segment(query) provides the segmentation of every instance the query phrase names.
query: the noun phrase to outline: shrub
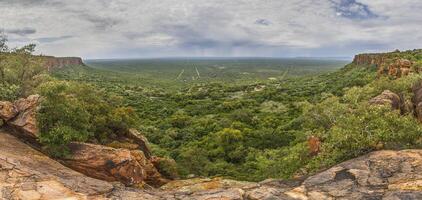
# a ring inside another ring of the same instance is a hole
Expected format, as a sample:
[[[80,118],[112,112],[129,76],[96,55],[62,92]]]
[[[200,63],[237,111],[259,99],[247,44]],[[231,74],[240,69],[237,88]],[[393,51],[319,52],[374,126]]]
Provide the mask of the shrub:
[[[89,141],[93,142],[106,143],[115,138],[126,133],[130,127],[134,126],[137,120],[134,116],[132,109],[122,106],[115,102],[108,102],[107,100],[116,98],[110,98],[102,92],[90,85],[72,82],[62,81],[52,81],[42,84],[39,88],[39,92],[43,98],[37,116],[38,125],[40,129],[40,141],[52,155],[63,156],[67,154],[68,150],[66,145],[73,141],[78,141],[82,142]]]

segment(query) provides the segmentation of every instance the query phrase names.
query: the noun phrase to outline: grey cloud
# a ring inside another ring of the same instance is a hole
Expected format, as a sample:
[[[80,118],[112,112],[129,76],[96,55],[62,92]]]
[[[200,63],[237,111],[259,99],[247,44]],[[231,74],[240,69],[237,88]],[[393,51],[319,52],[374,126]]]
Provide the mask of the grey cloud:
[[[36,33],[36,29],[32,28],[29,28],[25,27],[27,28],[13,29],[9,29],[4,31],[8,34],[13,34],[21,36],[24,36]]]
[[[50,43],[63,40],[69,39],[75,37],[73,36],[61,36],[57,37],[47,37],[34,39],[41,43]]]
[[[27,7],[38,6],[58,6],[63,5],[63,3],[59,1],[53,0],[0,0],[0,4],[10,5],[23,6]]]
[[[89,14],[81,14],[79,17],[87,21],[91,22],[98,31],[103,31],[113,27],[121,22],[121,20],[110,17],[106,17]]]
[[[271,25],[271,22],[269,20],[263,19],[257,19],[255,22],[255,24],[260,25],[267,26]]]

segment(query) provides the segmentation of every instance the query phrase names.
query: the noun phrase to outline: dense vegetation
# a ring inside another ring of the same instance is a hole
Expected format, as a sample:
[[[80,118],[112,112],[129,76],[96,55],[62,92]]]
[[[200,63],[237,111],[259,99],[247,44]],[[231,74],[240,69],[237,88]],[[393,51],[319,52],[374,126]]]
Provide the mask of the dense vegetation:
[[[184,60],[167,60],[160,62],[156,60],[128,61],[91,61],[89,66],[74,66],[55,71],[51,77],[42,70],[42,62],[32,55],[33,45],[11,50],[5,44],[5,40],[1,40],[0,52],[0,99],[12,100],[33,93],[39,93],[44,97],[37,117],[41,133],[40,141],[53,156],[67,156],[66,144],[72,141],[85,141],[104,144],[113,143],[131,127],[139,128],[152,143],[154,154],[175,159],[180,175],[223,176],[243,180],[262,180],[268,178],[287,178],[298,174],[309,173],[374,150],[387,149],[418,148],[422,145],[420,125],[411,113],[401,113],[386,106],[370,106],[367,101],[387,89],[403,96],[408,100],[412,97],[411,86],[422,77],[417,73],[401,78],[383,76],[377,78],[375,66],[357,66],[350,64],[338,70],[339,61],[279,60],[275,59],[265,60],[258,59],[246,60],[193,60],[188,63]],[[422,51],[392,52],[391,59],[404,58],[414,61],[414,67],[418,68],[422,61]],[[308,144],[309,137],[318,137],[322,142],[319,154],[311,154]],[[173,173],[174,164],[161,171]]]
[[[63,81],[55,79],[48,74],[44,68],[44,60],[39,56],[32,55],[36,46],[32,44],[19,48],[9,49],[6,43],[7,41],[5,36],[0,35],[0,100],[7,100],[12,101],[21,97],[25,97],[31,94],[38,93],[42,96],[41,104],[37,114],[37,121],[40,131],[39,140],[46,150],[53,156],[67,156],[69,152],[66,145],[73,141],[79,141],[106,144],[111,142],[120,136],[126,134],[130,128],[135,127],[138,120],[132,109],[123,105],[120,97],[109,95],[105,92],[99,91],[92,85],[70,81]]]
[[[204,176],[225,176],[243,180],[260,180],[271,177],[287,178],[297,174],[308,173],[377,149],[397,149],[421,146],[421,127],[411,114],[402,115],[398,112],[382,106],[369,106],[368,100],[387,89],[410,98],[410,86],[421,77],[416,74],[398,79],[386,76],[377,78],[375,66],[357,66],[350,64],[340,70],[332,72],[337,67],[324,68],[318,73],[308,66],[303,66],[303,62],[296,63],[299,67],[282,68],[280,63],[272,65],[249,64],[243,68],[230,61],[217,65],[231,69],[226,71],[219,70],[212,72],[213,62],[224,62],[205,60],[202,66],[200,60],[195,60],[195,67],[201,71],[211,71],[203,74],[215,74],[204,78],[182,81],[175,79],[184,66],[182,61],[175,61],[175,70],[169,62],[147,61],[121,61],[96,61],[91,63],[96,69],[85,67],[74,67],[56,72],[54,76],[64,79],[95,84],[106,92],[123,97],[124,104],[134,108],[139,120],[139,128],[154,145],[154,154],[172,158],[177,161],[179,170],[182,175],[194,174]],[[312,136],[320,138],[322,142],[321,152],[316,156],[309,153],[307,139]],[[419,63],[421,52],[392,53],[392,57],[405,57]],[[263,75],[258,72],[259,67],[264,71],[271,67],[276,73]],[[241,76],[247,70],[248,77]],[[187,63],[187,68],[193,68]],[[156,64],[159,69],[154,70]],[[260,76],[253,76],[254,72]]]

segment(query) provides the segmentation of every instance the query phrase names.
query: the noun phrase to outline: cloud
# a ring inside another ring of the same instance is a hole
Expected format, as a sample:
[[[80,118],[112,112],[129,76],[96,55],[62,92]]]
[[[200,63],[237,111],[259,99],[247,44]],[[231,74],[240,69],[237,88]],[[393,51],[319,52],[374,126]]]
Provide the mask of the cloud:
[[[14,46],[34,41],[39,43],[39,52],[60,56],[77,55],[90,58],[124,57],[199,56],[348,56],[363,51],[387,51],[397,49],[411,49],[418,48],[422,37],[422,2],[418,0],[385,0],[381,1],[365,0],[330,0],[326,1],[306,0],[231,0],[163,0],[159,1],[149,0],[115,0],[111,1],[93,0],[74,0],[70,1],[48,0],[0,0],[0,27],[8,31],[9,40]]]
[[[41,43],[50,43],[54,42],[68,39],[73,38],[73,36],[61,36],[57,37],[50,37],[36,38],[35,40]]]
[[[16,34],[14,35],[24,36],[34,34],[36,33],[36,29],[32,28],[22,28],[18,29],[11,29],[5,30],[5,33],[10,34]]]
[[[259,25],[268,26],[272,23],[271,22],[265,19],[257,19],[255,22],[255,24]]]
[[[80,15],[79,16],[79,17],[93,24],[95,28],[99,31],[104,31],[110,28],[111,28],[121,22],[120,21],[120,20],[109,17],[104,17],[85,13]]]

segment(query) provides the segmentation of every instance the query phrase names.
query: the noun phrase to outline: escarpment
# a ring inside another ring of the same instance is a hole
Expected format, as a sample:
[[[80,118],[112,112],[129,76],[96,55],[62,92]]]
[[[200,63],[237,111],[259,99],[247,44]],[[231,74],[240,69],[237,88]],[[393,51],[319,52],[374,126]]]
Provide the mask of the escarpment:
[[[175,200],[180,199],[203,200],[259,200],[264,199],[271,200],[365,199],[422,199],[422,150],[378,151],[338,164],[317,173],[290,180],[280,180],[270,179],[260,182],[250,182],[238,181],[221,178],[196,178],[181,180],[174,180],[159,169],[160,163],[165,159],[154,156],[147,139],[134,128],[116,138],[113,142],[103,145],[98,142],[72,142],[68,145],[70,152],[69,156],[54,160],[46,155],[38,142],[40,132],[37,126],[36,113],[43,98],[38,95],[32,95],[14,102],[0,101],[0,140],[0,199],[117,199]],[[377,90],[360,105],[387,106],[404,114],[412,113],[422,123],[422,81],[413,85],[405,95],[389,82],[381,90]],[[378,70],[378,75],[399,81],[413,73],[418,73],[418,64],[414,60],[387,53],[388,54],[364,54],[356,56],[353,63],[359,67],[376,66]],[[324,137],[316,133],[307,138],[308,152],[304,151],[307,157],[314,157],[324,153]],[[50,65],[51,68],[83,63],[75,60],[68,63],[59,61]]]
[[[355,56],[352,63],[356,65],[360,65],[373,66],[377,67],[377,72],[379,76],[384,75],[388,75],[397,78],[408,75],[412,73],[419,73],[422,66],[415,62],[402,55],[400,51],[394,51],[396,52],[384,53],[360,54]],[[415,50],[411,51],[404,52],[411,54],[420,54],[421,50]]]
[[[49,71],[59,68],[58,69],[69,66],[82,65],[84,65],[82,58],[78,57],[62,57],[44,56],[40,56],[41,60],[42,58],[43,66]]]

